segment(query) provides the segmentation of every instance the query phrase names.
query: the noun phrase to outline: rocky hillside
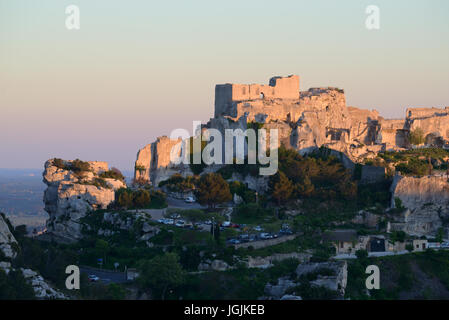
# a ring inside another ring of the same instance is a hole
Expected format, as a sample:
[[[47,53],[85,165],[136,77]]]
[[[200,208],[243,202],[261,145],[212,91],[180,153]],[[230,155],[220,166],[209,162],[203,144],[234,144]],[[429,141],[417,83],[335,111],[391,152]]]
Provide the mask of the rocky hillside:
[[[45,164],[45,170],[43,174],[43,181],[48,186],[44,194],[45,209],[49,214],[49,218],[47,222],[47,229],[48,233],[66,240],[71,241],[81,238],[81,228],[80,219],[88,213],[97,209],[106,209],[109,204],[115,200],[115,191],[120,188],[126,187],[123,177],[113,171],[108,170],[108,164],[104,162],[85,162],[78,160],[70,161],[66,161],[59,159],[50,159]]]
[[[449,218],[449,184],[447,176],[432,176],[416,177],[396,175],[391,186],[392,198],[392,207],[396,207],[399,205],[405,208],[401,213],[396,216],[396,221],[391,224],[392,230],[401,230],[411,235],[419,236],[428,235],[435,235],[440,228],[446,229],[444,233],[447,234]]]
[[[38,299],[66,299],[66,295],[55,289],[41,276],[37,272],[27,268],[23,268],[19,266],[14,266],[15,259],[20,248],[18,243],[11,231],[11,225],[4,215],[0,213],[0,294],[3,299],[5,294],[7,295],[13,293],[2,292],[4,286],[8,287],[8,285],[19,291],[18,294],[20,294],[19,298],[33,298],[33,296]],[[25,290],[30,292],[30,296],[26,296]],[[18,280],[22,278],[23,284]],[[17,288],[20,284],[23,287]]]

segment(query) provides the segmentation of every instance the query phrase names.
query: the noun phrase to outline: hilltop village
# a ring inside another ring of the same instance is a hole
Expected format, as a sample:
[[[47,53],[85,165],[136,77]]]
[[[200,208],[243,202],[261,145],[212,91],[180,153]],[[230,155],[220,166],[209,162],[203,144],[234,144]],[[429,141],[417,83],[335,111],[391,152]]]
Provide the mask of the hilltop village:
[[[42,298],[87,298],[100,295],[105,298],[162,299],[294,299],[449,298],[448,268],[449,264],[449,108],[407,108],[404,119],[385,119],[376,111],[347,106],[344,90],[332,87],[316,88],[301,92],[299,76],[272,77],[267,84],[220,84],[215,87],[215,115],[191,137],[183,140],[162,136],[138,151],[133,181],[127,181],[120,171],[104,162],[52,158],[45,163],[43,180],[47,187],[44,196],[45,209],[49,215],[46,233],[29,237],[19,228],[13,228],[3,216],[0,222],[0,248],[3,252],[0,269],[21,271],[26,279],[38,274],[55,285],[48,297],[42,293],[42,283],[33,290]],[[259,164],[174,164],[172,160],[181,143],[192,144],[202,135],[208,129],[215,129],[223,133],[228,129],[278,129],[278,172],[268,176],[259,176]],[[87,290],[76,294],[64,290],[64,267],[70,263],[80,264],[91,273],[98,267],[124,276],[113,283],[84,279]],[[389,275],[381,279],[381,290],[370,291],[365,288],[365,266],[375,263]],[[50,254],[58,257],[52,265],[34,261],[32,257]],[[431,278],[433,287],[425,287]]]

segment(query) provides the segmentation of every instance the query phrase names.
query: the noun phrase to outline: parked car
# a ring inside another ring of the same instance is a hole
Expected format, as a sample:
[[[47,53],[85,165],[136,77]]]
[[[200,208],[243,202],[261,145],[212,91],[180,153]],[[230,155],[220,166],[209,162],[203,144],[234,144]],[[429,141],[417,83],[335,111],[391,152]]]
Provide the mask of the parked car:
[[[237,239],[230,239],[226,242],[228,242],[228,244],[238,244],[241,242]]]
[[[270,234],[268,233],[261,233],[260,236],[260,238],[264,240],[271,239],[274,237]]]
[[[441,244],[439,243],[435,243],[429,242],[427,247],[432,249],[433,248],[441,248]]]
[[[281,229],[279,232],[280,235],[289,235],[293,234],[293,231],[289,229]]]
[[[226,221],[222,223],[222,226],[225,227],[230,227],[231,226],[231,222],[230,221]]]
[[[88,281],[91,282],[97,282],[101,279],[97,276],[95,275],[89,275],[88,277]]]
[[[259,232],[264,230],[262,229],[264,228],[259,227],[261,226],[257,226],[253,228],[254,230]]]
[[[175,226],[180,227],[184,227],[185,223],[183,220],[178,220],[175,225]]]
[[[449,242],[444,242],[441,244],[441,248],[445,248],[445,249],[449,248]]]
[[[196,200],[192,197],[188,197],[183,200],[187,203],[194,203],[195,201]]]
[[[208,221],[204,221],[203,224],[210,225],[212,224],[212,221],[210,220],[206,220]]]
[[[236,224],[232,224],[231,227],[234,228],[240,228],[240,225]]]

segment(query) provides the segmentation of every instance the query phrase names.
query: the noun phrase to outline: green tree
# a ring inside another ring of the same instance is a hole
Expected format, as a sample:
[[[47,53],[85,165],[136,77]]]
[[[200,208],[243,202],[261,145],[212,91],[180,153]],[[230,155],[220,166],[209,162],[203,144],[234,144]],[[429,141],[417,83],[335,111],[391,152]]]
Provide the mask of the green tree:
[[[124,288],[120,285],[115,283],[112,283],[107,286],[105,298],[108,300],[124,300],[126,297],[126,289]]]
[[[355,254],[358,259],[363,261],[364,260],[368,258],[368,253],[367,251],[363,249],[360,249],[356,251]]]
[[[201,204],[206,205],[210,208],[215,208],[217,204],[220,204],[232,200],[232,197],[228,183],[226,182],[220,174],[214,173],[210,173],[202,176],[199,181],[196,192],[197,201]]]
[[[150,205],[151,198],[150,197],[150,192],[146,190],[142,189],[138,189],[133,196],[133,203],[136,209],[139,208],[144,208]]]
[[[103,257],[104,261],[104,264],[106,261],[106,256],[109,250],[109,245],[107,241],[101,239],[97,239],[95,244],[95,248],[99,254]]]
[[[199,209],[190,209],[188,210],[184,210],[180,212],[180,215],[188,221],[189,221],[194,224],[198,222],[208,220],[210,216],[203,211]]]
[[[444,233],[444,229],[441,227],[440,227],[437,232],[436,238],[435,238],[437,242],[441,242],[439,243],[443,242]]]
[[[132,191],[126,188],[120,188],[116,193],[116,201],[118,206],[125,209],[132,207],[133,203],[133,198]]]
[[[273,198],[277,201],[278,205],[286,202],[291,197],[293,190],[293,184],[288,178],[282,171],[278,171],[274,176],[270,177],[270,186]]]
[[[424,133],[422,129],[418,127],[414,130],[410,131],[409,137],[410,143],[414,145],[418,145],[423,144],[425,140],[424,135]]]
[[[159,255],[149,260],[141,261],[139,267],[140,273],[138,281],[142,288],[146,289],[151,288],[153,293],[157,293],[162,300],[164,301],[167,289],[176,287],[184,283],[185,279],[185,272],[179,262],[179,256],[175,253],[166,253],[163,255]]]

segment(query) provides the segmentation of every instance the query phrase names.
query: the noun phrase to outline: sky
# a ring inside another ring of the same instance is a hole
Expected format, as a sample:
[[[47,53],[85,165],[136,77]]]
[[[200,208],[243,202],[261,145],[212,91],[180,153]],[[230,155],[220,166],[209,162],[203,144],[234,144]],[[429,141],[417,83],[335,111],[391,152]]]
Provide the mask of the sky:
[[[130,0],[0,0],[0,168],[42,168],[46,159],[56,158],[106,161],[125,171],[133,167],[137,151],[158,136],[167,135],[175,128],[192,129],[192,121],[199,120],[206,122],[213,116],[214,88],[217,83],[267,83],[271,76],[299,74],[301,91],[311,87],[334,86],[345,89],[348,105],[377,110],[386,118],[403,118],[407,107],[449,107],[449,0],[414,1],[348,0],[283,1],[247,0],[174,0],[168,1]],[[369,30],[365,27],[366,7],[375,4],[380,10],[380,30]],[[68,5],[77,5],[80,11],[80,30],[68,30],[65,23],[67,16],[65,10]]]

